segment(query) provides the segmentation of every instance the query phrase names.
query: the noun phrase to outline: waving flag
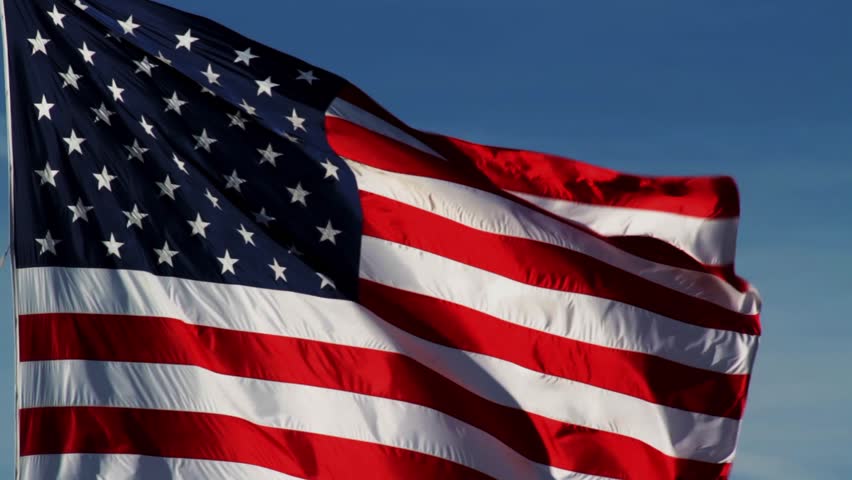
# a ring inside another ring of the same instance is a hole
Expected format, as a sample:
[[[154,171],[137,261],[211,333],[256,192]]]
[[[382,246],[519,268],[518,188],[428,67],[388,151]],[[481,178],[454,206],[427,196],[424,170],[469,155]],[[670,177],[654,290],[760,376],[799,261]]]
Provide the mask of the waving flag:
[[[737,189],[730,178],[656,178],[628,175],[549,155],[478,145],[409,128],[341,78],[198,17],[144,0],[4,0],[13,170],[15,291],[18,328],[19,479],[137,478],[226,479],[714,479],[727,477],[734,454],[760,329],[758,294],[733,272],[738,212]]]

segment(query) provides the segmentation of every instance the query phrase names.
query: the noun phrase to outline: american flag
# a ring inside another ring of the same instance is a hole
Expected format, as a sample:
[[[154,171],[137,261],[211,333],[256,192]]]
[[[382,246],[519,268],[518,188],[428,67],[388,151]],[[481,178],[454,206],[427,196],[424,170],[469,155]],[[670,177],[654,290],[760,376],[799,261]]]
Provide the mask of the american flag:
[[[410,128],[344,79],[244,37],[211,21],[146,0],[5,0],[6,70],[12,153],[14,272],[18,345],[19,479],[479,479],[715,479],[729,476],[760,331],[758,293],[733,272],[739,208],[735,183],[728,177],[639,177],[545,154],[479,145]]]

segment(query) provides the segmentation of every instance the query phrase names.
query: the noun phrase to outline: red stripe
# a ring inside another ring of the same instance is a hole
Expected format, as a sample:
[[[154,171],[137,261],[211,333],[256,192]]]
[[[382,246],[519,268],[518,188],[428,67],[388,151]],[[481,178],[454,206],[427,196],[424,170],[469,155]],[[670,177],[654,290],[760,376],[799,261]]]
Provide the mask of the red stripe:
[[[501,188],[545,197],[602,206],[623,207],[665,212],[705,218],[735,218],[739,216],[739,196],[735,181],[730,177],[644,177],[626,174],[561,157],[540,153],[479,145],[456,139],[449,139],[465,156],[472,159],[480,169]]]
[[[749,380],[748,375],[728,375],[690,367],[655,356],[593,345],[538,331],[510,323],[466,307],[429,297],[362,280],[360,286],[361,302],[385,320],[408,332],[438,344],[499,358],[543,373],[573,380],[635,397],[657,404],[704,414],[740,419],[743,413]]]
[[[222,374],[317,386],[404,401],[429,407],[457,418],[492,435],[531,460],[570,470],[618,478],[716,478],[727,466],[669,457],[633,438],[571,425],[487,401],[413,360],[398,354],[297,339],[191,325],[172,319],[128,316],[72,314],[21,315],[20,322],[20,349],[22,361],[71,359],[196,365]],[[340,368],[341,365],[357,365],[357,368]]]
[[[303,478],[336,480],[347,479],[408,479],[433,480],[438,478],[460,480],[492,478],[470,468],[436,457],[398,448],[310,433],[259,426],[238,418],[221,415],[186,412],[98,407],[24,409],[20,411],[20,447],[22,456],[74,453],[104,454],[124,454],[225,461],[255,465]]]
[[[340,155],[379,169],[404,174],[421,176],[465,185],[510,198],[494,185],[469,162],[450,163],[402,143],[340,118],[326,117],[326,125],[330,146]]]
[[[340,155],[372,167],[396,173],[419,176],[446,181],[479,189],[524,205],[533,210],[614,245],[623,250],[661,264],[708,273],[730,283],[742,291],[748,286],[735,275],[731,265],[719,266],[703,265],[685,252],[666,242],[655,238],[647,237],[637,240],[633,237],[606,237],[598,234],[584,225],[568,221],[539,207],[507,193],[497,187],[468,160],[453,162],[444,161],[409,146],[336,117],[326,117],[326,127],[330,145]]]
[[[595,258],[561,247],[528,239],[507,236],[481,231],[397,201],[367,192],[360,192],[364,217],[363,234],[384,239],[423,250],[524,283],[550,289],[586,294],[630,304],[696,326],[756,335],[760,333],[759,316],[738,313],[715,304],[663,286],[615,267]]]
[[[449,137],[421,132],[406,125],[357,88],[349,87],[341,92],[340,97],[404,131],[445,156],[457,159],[461,157],[472,160],[478,168],[500,188],[547,197],[603,206],[612,206],[653,210],[707,218],[730,218],[739,216],[739,197],[735,181],[729,177],[658,177],[631,175],[558,156],[535,152],[481,145]]]

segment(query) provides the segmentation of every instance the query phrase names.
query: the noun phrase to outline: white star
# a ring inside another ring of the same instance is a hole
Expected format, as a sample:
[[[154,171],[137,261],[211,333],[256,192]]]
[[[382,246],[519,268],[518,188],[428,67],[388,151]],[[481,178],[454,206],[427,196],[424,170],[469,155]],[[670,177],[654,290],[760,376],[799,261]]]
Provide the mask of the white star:
[[[66,73],[59,72],[59,76],[64,80],[62,88],[64,88],[70,85],[75,89],[79,90],[78,82],[82,77],[82,75],[77,75],[73,70],[72,66],[69,65],[68,70]]]
[[[56,246],[63,241],[61,240],[52,238],[51,232],[48,230],[44,238],[36,238],[35,241],[40,245],[41,249],[39,255],[43,255],[44,253],[49,252],[56,255]]]
[[[172,183],[168,174],[163,182],[156,182],[156,184],[161,190],[160,196],[167,196],[174,200],[175,198],[175,192],[180,186],[180,185]]]
[[[250,115],[255,116],[256,114],[256,108],[248,104],[245,99],[242,99],[242,102],[240,106],[242,108]]]
[[[239,63],[241,62],[249,66],[252,59],[259,58],[251,53],[251,48],[247,48],[246,50],[242,51],[234,50],[238,57],[234,61],[234,63]]]
[[[74,151],[82,155],[82,151],[81,146],[87,139],[81,137],[77,137],[76,133],[73,128],[69,137],[64,137],[63,140],[68,146],[68,155],[71,155]]]
[[[192,229],[192,233],[191,236],[199,235],[204,238],[206,238],[206,228],[211,224],[208,222],[204,222],[200,214],[197,214],[196,220],[188,220],[187,223],[189,223]]]
[[[152,70],[160,66],[149,62],[149,61],[146,55],[142,60],[134,60],[133,63],[138,67],[135,71],[136,74],[143,72],[152,78]]]
[[[68,208],[73,214],[72,223],[74,223],[78,220],[82,219],[83,221],[88,222],[88,212],[95,208],[93,207],[84,205],[81,198],[78,198],[78,202],[74,205],[69,205]]]
[[[267,94],[268,96],[272,96],[272,88],[279,86],[280,85],[271,81],[271,77],[266,78],[268,79],[262,81],[258,80],[254,81],[258,84],[258,90],[257,95],[259,96],[263,94]]]
[[[328,158],[324,163],[321,164],[326,170],[324,178],[325,179],[332,177],[337,180],[340,181],[338,174],[339,167],[335,166]]]
[[[275,221],[275,217],[270,216],[266,213],[266,209],[262,207],[261,211],[254,214],[255,220],[259,223],[265,225],[263,226],[268,226],[270,222]]]
[[[144,164],[144,159],[143,155],[150,150],[138,144],[138,140],[134,139],[133,144],[124,146],[129,153],[127,159],[130,160],[135,158]]]
[[[312,85],[314,81],[318,81],[318,78],[314,76],[313,70],[305,71],[298,70],[299,76],[295,80],[302,80],[306,81],[310,85]]]
[[[235,275],[234,266],[240,260],[230,257],[229,250],[226,250],[224,257],[218,258],[217,259],[222,265],[222,270],[221,274],[225,274],[227,271]]]
[[[189,173],[186,168],[185,166],[185,162],[184,162],[175,154],[173,154],[173,160],[174,162],[177,166],[179,170],[188,175],[189,175]]]
[[[52,121],[51,113],[51,109],[55,106],[53,103],[48,103],[44,94],[40,103],[33,104],[38,111],[38,120],[39,120],[45,117]]]
[[[336,289],[336,286],[334,282],[330,278],[325,275],[321,273],[317,272],[317,275],[320,277],[321,281],[320,289],[322,289],[326,287],[326,286],[330,286],[332,289]]]
[[[241,116],[241,112],[237,111],[235,115],[227,114],[227,115],[231,121],[229,127],[233,126],[237,126],[244,130],[246,129],[245,125],[247,120]]]
[[[207,135],[206,129],[203,129],[200,135],[193,135],[193,137],[196,141],[195,150],[202,148],[207,152],[211,152],[211,145],[219,141],[218,140]]]
[[[335,237],[341,233],[341,231],[334,229],[332,225],[331,221],[329,221],[326,227],[315,227],[320,231],[321,235],[320,242],[326,241],[330,241],[332,244],[336,244],[336,240]]]
[[[121,258],[121,255],[119,249],[125,244],[121,242],[117,242],[115,238],[112,232],[108,241],[101,241],[107,249],[107,256],[113,255],[117,257],[117,258]]]
[[[255,233],[248,231],[242,223],[240,229],[237,229],[237,232],[242,236],[244,241],[246,245],[250,244],[254,246],[255,244],[253,240]]]
[[[108,88],[111,92],[115,102],[124,102],[122,95],[124,89],[119,87],[116,83],[113,77],[111,85],[108,86]]]
[[[64,27],[63,19],[66,15],[59,12],[55,4],[52,11],[47,12],[53,21],[55,25],[61,28],[65,28]]]
[[[306,197],[311,194],[302,188],[301,183],[297,183],[297,186],[294,188],[287,188],[291,195],[291,203],[300,203],[307,207],[306,201]]]
[[[164,242],[164,245],[162,249],[153,249],[158,256],[158,265],[165,263],[173,267],[173,258],[180,252],[171,250],[168,244],[168,242]]]
[[[27,40],[32,44],[32,55],[34,55],[38,52],[45,53],[43,54],[47,55],[46,46],[51,40],[41,37],[40,31],[37,31],[36,37]]]
[[[208,64],[207,70],[201,72],[207,79],[209,84],[214,85],[221,85],[218,80],[221,75],[217,73],[212,70],[212,64]]]
[[[115,114],[115,112],[109,111],[106,107],[103,101],[98,109],[92,108],[91,109],[95,114],[94,124],[100,121],[104,121],[106,124],[111,126],[111,122],[109,117]]]
[[[259,164],[269,163],[276,167],[276,159],[282,155],[282,154],[274,151],[270,142],[266,149],[256,149],[262,156]]]
[[[225,178],[227,181],[225,189],[231,188],[237,190],[239,193],[241,190],[241,185],[246,182],[246,180],[239,178],[235,169],[231,175],[226,175]]]
[[[191,51],[191,47],[194,42],[199,39],[195,37],[192,37],[191,33],[191,29],[188,29],[184,35],[174,35],[178,40],[177,44],[176,49],[185,48],[189,51]]]
[[[222,210],[221,206],[219,204],[219,199],[212,194],[209,190],[210,189],[206,189],[205,193],[205,197],[210,201],[213,207],[217,209]]]
[[[282,135],[288,140],[292,143],[296,144],[300,144],[302,140],[297,137],[286,132],[283,132]]]
[[[127,20],[123,21],[117,21],[123,30],[125,35],[129,34],[130,35],[135,35],[134,30],[140,27],[140,25],[134,23],[133,19],[133,15],[130,15]]]
[[[176,112],[181,116],[181,108],[189,102],[181,100],[178,96],[176,92],[173,92],[173,96],[170,98],[162,98],[166,101],[167,105],[165,112],[172,110]]]
[[[35,173],[41,178],[40,185],[50,184],[56,187],[55,177],[59,174],[59,170],[53,170],[49,163],[47,161],[43,170],[35,170]]]
[[[279,265],[278,261],[274,257],[274,264],[267,265],[273,270],[276,281],[279,280],[287,281],[286,277],[284,273],[288,268]]]
[[[215,92],[204,86],[202,86],[201,91],[201,92],[215,97],[216,96],[217,96]]]
[[[298,114],[294,108],[290,117],[284,117],[291,122],[294,131],[302,130],[306,132],[306,128],[304,126],[305,118],[299,117]]]
[[[147,134],[152,137],[156,139],[156,136],[153,130],[154,129],[154,125],[148,123],[147,119],[146,119],[143,114],[140,118],[140,122],[139,123]]]
[[[138,206],[134,204],[132,211],[122,211],[127,218],[127,223],[126,225],[128,229],[132,226],[137,226],[141,231],[143,228],[142,221],[149,215],[145,213],[139,211]]]
[[[92,174],[96,179],[98,183],[98,192],[103,188],[108,189],[106,190],[111,191],[111,182],[118,177],[109,174],[106,166],[105,166],[100,174],[96,173]]]
[[[166,58],[162,52],[158,50],[158,55],[155,57],[163,63],[170,66],[172,65],[172,61],[170,59]]]
[[[81,2],[81,0],[75,0],[75,1],[74,5],[78,8],[84,11],[88,9],[89,7]]]
[[[82,55],[84,59],[84,62],[94,65],[94,61],[93,58],[96,53],[88,48],[86,42],[84,42],[82,48],[78,49],[78,50]]]
[[[291,245],[288,249],[288,253],[292,255],[298,256],[302,256],[304,252],[299,251],[295,244],[291,244]]]

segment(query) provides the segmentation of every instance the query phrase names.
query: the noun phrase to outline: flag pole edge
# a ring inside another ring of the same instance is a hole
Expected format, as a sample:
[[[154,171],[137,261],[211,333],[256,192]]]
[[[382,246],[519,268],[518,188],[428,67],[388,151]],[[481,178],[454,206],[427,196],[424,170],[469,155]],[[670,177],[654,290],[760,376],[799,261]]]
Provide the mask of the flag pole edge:
[[[9,191],[9,225],[10,247],[10,263],[12,294],[12,315],[14,334],[14,370],[15,400],[14,425],[13,431],[15,437],[13,442],[14,458],[14,476],[16,480],[20,479],[20,424],[19,420],[20,404],[19,337],[18,333],[17,296],[16,260],[15,249],[14,166],[11,108],[11,96],[9,46],[9,32],[7,27],[6,0],[0,0],[0,24],[2,24],[3,35],[4,92],[6,107],[7,159],[8,163]]]

